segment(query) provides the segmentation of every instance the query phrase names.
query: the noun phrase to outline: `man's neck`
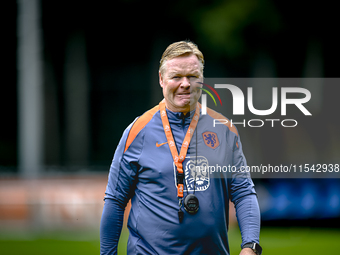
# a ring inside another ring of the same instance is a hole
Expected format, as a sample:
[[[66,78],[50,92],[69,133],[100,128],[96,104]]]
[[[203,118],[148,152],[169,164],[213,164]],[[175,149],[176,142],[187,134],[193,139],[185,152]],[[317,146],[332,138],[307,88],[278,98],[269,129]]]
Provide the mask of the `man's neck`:
[[[187,107],[182,109],[183,108],[177,108],[170,106],[170,108],[166,102],[165,104],[166,105],[166,109],[167,109],[172,112],[180,112],[184,114],[185,115],[189,112],[195,110],[197,105],[197,103],[193,106],[188,107],[190,108]]]

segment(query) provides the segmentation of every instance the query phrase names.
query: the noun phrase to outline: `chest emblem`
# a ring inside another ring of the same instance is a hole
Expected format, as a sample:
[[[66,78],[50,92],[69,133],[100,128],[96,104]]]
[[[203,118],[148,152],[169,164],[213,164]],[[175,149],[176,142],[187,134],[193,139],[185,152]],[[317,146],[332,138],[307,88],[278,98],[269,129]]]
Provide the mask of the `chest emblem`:
[[[183,164],[183,168],[185,177],[185,181],[184,190],[186,192],[200,191],[204,191],[208,189],[210,185],[210,181],[209,164],[208,160],[204,156],[200,156],[194,157],[187,156],[185,161]],[[176,168],[174,164],[174,171],[175,187],[177,182],[176,177]]]
[[[202,134],[205,145],[213,149],[217,148],[219,145],[219,141],[216,133],[207,131]]]
[[[185,174],[185,180],[188,191],[205,191],[210,185],[210,175],[208,170],[207,172],[207,168],[209,165],[208,159],[203,156],[196,156],[198,157],[193,157],[186,163],[184,168]]]

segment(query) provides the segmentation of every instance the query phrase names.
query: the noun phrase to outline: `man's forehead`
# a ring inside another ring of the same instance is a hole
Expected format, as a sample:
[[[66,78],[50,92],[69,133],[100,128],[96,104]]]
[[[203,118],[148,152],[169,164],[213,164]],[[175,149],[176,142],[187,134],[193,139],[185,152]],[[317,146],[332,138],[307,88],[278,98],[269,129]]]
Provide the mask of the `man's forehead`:
[[[199,72],[200,70],[200,64],[198,58],[197,59],[196,55],[191,55],[189,56],[182,56],[176,57],[167,61],[166,65],[167,65],[168,72],[177,72],[185,70],[190,71],[195,71]]]

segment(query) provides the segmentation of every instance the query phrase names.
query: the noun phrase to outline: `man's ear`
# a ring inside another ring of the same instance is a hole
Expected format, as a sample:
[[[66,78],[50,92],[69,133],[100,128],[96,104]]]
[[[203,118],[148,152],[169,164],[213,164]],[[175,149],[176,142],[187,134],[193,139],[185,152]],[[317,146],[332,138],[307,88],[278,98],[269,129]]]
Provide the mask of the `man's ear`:
[[[162,75],[160,71],[159,72],[159,82],[161,87],[163,88],[164,84]]]

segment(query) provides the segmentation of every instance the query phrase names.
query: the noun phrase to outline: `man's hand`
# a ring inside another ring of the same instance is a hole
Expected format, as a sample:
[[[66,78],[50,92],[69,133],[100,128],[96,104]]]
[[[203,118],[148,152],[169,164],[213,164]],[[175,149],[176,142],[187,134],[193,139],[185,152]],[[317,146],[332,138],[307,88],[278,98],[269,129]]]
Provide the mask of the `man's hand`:
[[[248,248],[245,248],[241,250],[240,255],[256,255],[256,254],[252,249]]]

